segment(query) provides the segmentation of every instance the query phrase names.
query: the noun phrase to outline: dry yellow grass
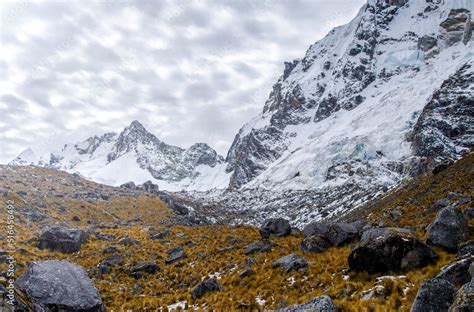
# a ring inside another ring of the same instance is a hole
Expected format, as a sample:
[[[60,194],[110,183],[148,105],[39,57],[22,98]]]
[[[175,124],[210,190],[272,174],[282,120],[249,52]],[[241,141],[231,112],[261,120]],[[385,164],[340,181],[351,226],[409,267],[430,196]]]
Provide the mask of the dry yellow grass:
[[[156,227],[168,229],[172,234],[162,240],[150,240],[147,230],[139,226],[99,229],[99,233],[115,235],[118,239],[127,235],[142,241],[141,245],[122,247],[121,253],[125,255],[125,261],[102,278],[94,280],[109,311],[153,311],[181,301],[204,310],[225,311],[260,311],[264,308],[275,308],[282,302],[288,305],[305,302],[319,295],[328,294],[342,311],[408,311],[422,280],[435,276],[441,267],[452,261],[454,256],[436,248],[440,259],[432,265],[406,273],[404,277],[377,281],[378,275],[348,272],[347,257],[352,246],[332,248],[320,254],[302,253],[299,248],[302,238],[301,234],[271,240],[278,244],[271,252],[248,256],[244,255],[243,248],[250,242],[260,238],[257,228],[246,226],[227,226],[219,225],[196,227],[168,226],[172,213],[150,194],[133,198],[126,197],[94,202],[46,198],[48,213],[58,219],[70,221],[73,215],[79,216],[81,221],[74,224],[85,229],[87,220],[94,219],[106,223],[113,222],[112,213],[125,221],[142,214],[142,219]],[[436,176],[428,175],[417,179],[403,188],[368,205],[365,210],[358,211],[358,218],[366,218],[376,221],[382,220],[392,225],[413,228],[421,238],[425,235],[424,227],[434,218],[434,214],[427,214],[426,210],[437,200],[444,197],[452,190],[471,196],[472,187],[472,170],[473,156],[471,155]],[[29,261],[52,259],[67,259],[92,271],[107,255],[101,254],[100,249],[119,243],[97,240],[92,236],[79,253],[69,255],[37,249],[29,239],[35,237],[36,227],[18,223],[18,247],[17,258],[20,274]],[[287,273],[271,267],[272,261],[291,253],[301,254],[312,263],[306,273],[295,272]],[[190,294],[191,289],[207,276],[217,276],[225,290],[208,294],[195,301]],[[134,279],[127,274],[126,268],[139,262],[156,260],[160,268],[159,272],[142,279]],[[181,244],[188,254],[187,258],[170,265],[164,263],[167,250]],[[256,262],[252,267],[256,274],[242,279],[238,274],[245,268],[248,257],[254,258]],[[381,285],[385,288],[383,296],[361,301],[364,293]],[[232,250],[219,250],[232,244],[226,239],[230,236],[242,240]],[[390,210],[396,207],[403,213],[396,223],[389,217]],[[67,213],[58,214],[56,206],[62,203],[68,207]],[[15,194],[8,195],[18,203],[23,199]],[[43,172],[35,172],[38,176],[55,173],[47,170]],[[5,215],[5,205],[1,206],[0,214]],[[143,286],[141,291],[135,292],[139,283]],[[5,221],[0,219],[0,227],[4,228]],[[15,182],[11,188],[21,188]],[[96,183],[84,187],[97,187]]]

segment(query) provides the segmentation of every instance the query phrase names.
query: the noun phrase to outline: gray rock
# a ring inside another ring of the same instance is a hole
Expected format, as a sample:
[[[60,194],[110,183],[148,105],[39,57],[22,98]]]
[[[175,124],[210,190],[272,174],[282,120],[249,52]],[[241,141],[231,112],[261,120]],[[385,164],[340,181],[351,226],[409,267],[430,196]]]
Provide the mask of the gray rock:
[[[422,37],[421,37],[418,42],[418,49],[419,49],[425,52],[430,50],[437,45],[437,39],[433,37],[426,35]]]
[[[244,278],[252,275],[256,273],[249,267],[247,268],[241,272],[239,274],[240,278]]]
[[[34,303],[45,311],[61,311],[94,312],[105,311],[99,294],[97,290],[83,268],[64,260],[47,260],[49,261],[34,262],[28,267],[27,271],[20,276],[16,282],[16,286],[30,297]]]
[[[106,258],[101,262],[103,265],[110,266],[116,266],[120,264],[120,263],[124,258],[124,256],[120,254],[114,254],[110,256],[109,256]]]
[[[141,278],[145,276],[145,274],[155,274],[158,270],[159,272],[159,268],[155,261],[150,261],[152,262],[148,262],[140,264],[134,267],[130,270],[129,275],[135,278]]]
[[[171,264],[187,257],[187,255],[184,250],[182,246],[178,246],[169,250],[168,251],[169,256],[166,260],[165,258],[165,264]]]
[[[120,188],[130,189],[133,190],[137,188],[134,182],[132,181],[124,183],[121,185],[120,184]]]
[[[423,281],[410,310],[410,312],[437,312],[448,311],[450,307],[454,300],[457,290],[451,283],[443,279],[435,279],[437,278]]]
[[[445,20],[440,24],[439,37],[440,42],[443,47],[449,47],[459,42],[463,42],[465,45],[470,40],[472,32],[471,23],[471,15],[469,10],[462,8],[457,9],[452,9],[449,14],[446,20]]]
[[[138,240],[133,238],[127,237],[125,237],[119,240],[119,244],[127,246],[138,245],[142,243]]]
[[[88,234],[80,229],[74,228],[68,228],[64,226],[58,226],[48,226],[42,229],[39,238],[38,248],[43,249],[48,249],[54,251],[59,251],[65,253],[70,253],[79,251],[82,245],[86,242],[88,238]]]
[[[290,254],[290,255],[285,256],[273,262],[272,265],[274,267],[282,267],[282,268],[284,272],[297,271],[307,268],[309,264],[307,260],[304,258],[298,255],[294,254]]]
[[[430,248],[420,241],[407,229],[395,228],[379,228],[369,230],[363,233],[360,243],[351,251],[348,260],[350,269],[356,271],[365,271],[369,273],[386,273],[392,271],[396,272],[409,270],[413,268],[422,267],[432,262],[437,256]]]
[[[266,252],[270,252],[275,244],[267,240],[258,240],[252,242],[248,245],[245,247],[244,251],[245,255],[255,254],[260,253]]]
[[[461,287],[458,291],[455,298],[453,303],[448,312],[470,312],[474,311],[474,280],[472,280]]]
[[[331,244],[335,246],[339,246],[350,242],[357,237],[358,233],[358,229],[354,225],[345,223],[335,223],[330,226],[327,235],[328,239],[331,243]]]
[[[303,304],[291,306],[286,308],[275,310],[275,312],[304,312],[308,311],[321,312],[336,312],[337,310],[333,304],[331,298],[328,296],[321,296],[315,298],[308,302]]]
[[[469,241],[462,243],[459,246],[459,250],[457,254],[457,258],[463,258],[469,256],[474,256],[474,240],[469,240]]]
[[[215,278],[207,278],[195,287],[192,289],[191,294],[194,299],[202,297],[204,295],[209,292],[217,291],[221,291],[224,289],[223,288],[218,282]]]
[[[312,235],[304,238],[300,246],[301,250],[307,252],[312,252],[317,253],[322,252],[326,250],[331,246],[325,237],[320,235]]]
[[[145,181],[141,186],[141,188],[148,192],[152,193],[156,193],[160,190],[159,189],[158,185],[155,184],[150,181]]]
[[[303,230],[304,235],[306,236],[317,235],[326,236],[330,226],[328,223],[324,222],[316,221],[318,222],[312,222],[305,226]]]
[[[451,206],[442,209],[437,215],[433,222],[427,227],[428,235],[427,242],[430,244],[442,247],[449,251],[456,251],[458,248],[458,244],[467,239],[467,230],[468,228],[467,221],[459,208]]]
[[[288,221],[282,218],[273,218],[275,219],[270,219],[266,220],[260,228],[260,234],[263,238],[267,238],[271,236],[278,236],[276,237],[286,236],[291,234],[291,229],[290,225]]]
[[[469,271],[470,267],[474,260],[474,256],[464,259],[456,261],[442,268],[436,277],[436,278],[440,278],[444,279],[448,281],[458,288],[467,283],[471,280]]]
[[[448,199],[447,198],[443,198],[434,203],[428,210],[429,213],[437,212],[441,209],[448,206],[449,205],[453,203]]]

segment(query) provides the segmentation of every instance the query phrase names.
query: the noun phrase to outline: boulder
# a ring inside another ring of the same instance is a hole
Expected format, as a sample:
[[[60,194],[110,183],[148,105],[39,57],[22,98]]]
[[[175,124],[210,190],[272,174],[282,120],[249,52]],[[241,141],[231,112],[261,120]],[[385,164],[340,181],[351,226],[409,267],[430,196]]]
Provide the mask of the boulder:
[[[456,257],[459,258],[463,258],[469,256],[474,256],[474,240],[469,240],[469,241],[462,243],[459,245],[459,249]]]
[[[167,251],[167,252],[169,256],[166,260],[165,258],[165,264],[171,264],[187,257],[187,255],[184,250],[182,246],[178,246],[176,247],[171,249]]]
[[[309,252],[319,253],[324,251],[328,249],[330,246],[329,242],[327,240],[324,236],[318,235],[313,235],[305,237],[301,243],[300,247],[302,251]]]
[[[47,260],[49,261],[35,262],[31,263],[26,272],[21,275],[16,282],[16,286],[30,297],[38,311],[67,311],[94,312],[105,311],[98,291],[95,287],[83,268],[64,260]]]
[[[444,279],[448,281],[458,288],[467,283],[471,280],[469,269],[474,260],[474,256],[464,259],[456,261],[442,268],[436,277],[436,278],[440,278]]]
[[[454,299],[454,301],[449,310],[449,312],[470,312],[474,311],[474,280],[471,281],[462,286],[458,291]]]
[[[421,286],[416,296],[412,306],[409,312],[419,312],[448,311],[454,300],[457,290],[451,283],[443,279],[435,279],[437,278],[423,281]]]
[[[133,238],[127,237],[125,237],[119,240],[119,244],[127,246],[138,245],[142,243],[138,240]]]
[[[360,242],[351,252],[348,259],[350,269],[356,271],[365,271],[369,273],[386,273],[390,271],[406,271],[413,268],[422,267],[432,262],[437,256],[430,248],[416,238],[409,230],[401,228],[378,228],[368,230],[363,234]]]
[[[150,181],[145,181],[141,186],[141,188],[148,192],[153,193],[155,193],[159,191],[159,189],[158,185],[155,184]]]
[[[277,244],[271,242],[267,240],[258,240],[252,242],[248,245],[245,247],[244,251],[245,255],[256,254],[258,253],[269,252],[273,249],[271,248]]]
[[[420,50],[425,52],[430,50],[436,46],[437,44],[437,39],[433,37],[426,35],[425,35],[418,40],[418,44],[417,46]]]
[[[202,297],[205,294],[209,292],[217,291],[221,291],[224,289],[223,288],[218,282],[215,278],[207,278],[195,287],[192,289],[191,294],[194,299]]]
[[[326,236],[329,229],[329,224],[324,222],[316,221],[317,222],[312,222],[305,226],[303,230],[304,235],[306,236],[317,235]]]
[[[317,297],[306,303],[298,305],[291,306],[286,308],[275,310],[277,312],[303,312],[307,311],[322,312],[336,312],[337,310],[332,301],[330,297],[325,295],[323,296]]]
[[[440,210],[433,222],[427,227],[428,234],[427,243],[433,245],[439,246],[449,251],[457,251],[458,247],[458,244],[467,239],[467,234],[468,226],[467,221],[459,208],[454,206],[450,206]]]
[[[137,188],[134,182],[133,181],[129,181],[129,182],[124,183],[120,185],[120,188],[122,188],[134,190]]]
[[[327,235],[328,239],[333,246],[339,246],[350,242],[357,237],[358,233],[358,229],[352,224],[344,223],[333,223],[329,228]]]
[[[294,254],[290,254],[290,255],[285,256],[273,262],[272,265],[274,267],[282,267],[282,268],[284,272],[297,271],[304,269],[309,265],[308,261],[304,258],[298,255]]]
[[[54,225],[56,226],[48,226],[42,229],[39,238],[38,248],[43,249],[48,249],[52,251],[59,251],[65,253],[70,253],[79,251],[82,245],[86,242],[88,238],[88,234],[82,230],[75,228],[67,228],[69,227]]]
[[[271,236],[278,236],[276,237],[286,236],[291,234],[291,229],[290,225],[288,221],[282,218],[273,218],[275,219],[270,219],[266,220],[260,228],[260,235],[264,238],[268,238]]]
[[[145,274],[153,274],[160,270],[159,269],[159,268],[155,261],[149,261],[151,262],[146,262],[138,265],[134,267],[130,270],[129,275],[135,278],[141,278],[145,276]]]

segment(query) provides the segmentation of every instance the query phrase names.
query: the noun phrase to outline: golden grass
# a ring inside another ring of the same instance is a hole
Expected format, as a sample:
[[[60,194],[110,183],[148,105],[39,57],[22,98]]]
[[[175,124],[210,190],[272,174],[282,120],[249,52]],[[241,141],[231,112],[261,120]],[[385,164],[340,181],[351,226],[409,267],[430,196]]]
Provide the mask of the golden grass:
[[[246,226],[213,225],[198,227],[172,226],[168,228],[171,234],[163,240],[150,240],[148,232],[140,226],[100,229],[101,233],[115,235],[118,239],[126,235],[141,240],[141,245],[122,247],[121,253],[125,255],[125,261],[102,278],[93,280],[100,292],[103,300],[109,311],[154,311],[180,301],[186,301],[189,306],[197,305],[203,310],[226,311],[260,311],[277,307],[281,301],[288,305],[306,302],[319,295],[328,294],[342,311],[408,311],[422,280],[435,276],[441,267],[453,260],[453,255],[436,248],[440,259],[432,265],[406,273],[404,278],[377,280],[378,275],[348,272],[347,258],[350,252],[351,246],[332,248],[320,254],[302,253],[299,248],[302,238],[301,234],[271,240],[278,244],[271,252],[248,256],[244,255],[243,248],[252,241],[260,238],[257,228]],[[411,228],[422,238],[425,234],[425,228],[435,216],[426,212],[433,203],[454,191],[470,196],[472,191],[472,170],[473,156],[470,155],[439,174],[420,177],[395,192],[368,204],[364,209],[358,211],[358,218],[385,222],[391,225]],[[99,220],[106,223],[112,223],[115,215],[126,221],[141,214],[143,220],[155,227],[167,227],[173,214],[156,198],[148,194],[137,197],[120,197],[105,201],[88,202],[81,200],[54,198],[40,199],[47,203],[46,212],[60,221],[64,220],[83,228],[87,227],[87,220]],[[34,224],[18,224],[18,246],[20,250],[16,256],[21,273],[29,261],[52,259],[67,259],[89,270],[94,269],[107,256],[100,253],[102,249],[119,243],[97,240],[92,236],[79,253],[69,255],[37,249],[28,239],[35,237],[37,229]],[[301,254],[312,263],[306,273],[295,272],[287,273],[271,267],[272,261],[291,253]],[[189,293],[205,276],[214,276],[217,271],[220,275],[219,281],[225,289],[221,292],[210,293],[199,299],[194,300]],[[127,275],[126,268],[139,262],[156,260],[161,270],[155,274],[137,280]],[[171,265],[164,264],[167,249],[183,244],[188,257]],[[256,274],[242,279],[238,276],[250,256],[257,261],[252,267]],[[384,286],[383,296],[361,301],[363,294],[376,286]],[[235,249],[223,251],[218,250],[231,244],[225,239],[229,236],[241,239]],[[396,207],[403,214],[396,223],[390,218],[389,212]],[[34,172],[40,177],[56,174],[46,168]],[[143,291],[138,294],[132,292],[137,283],[143,284]],[[22,204],[22,198],[11,192],[8,197]],[[13,190],[28,187],[15,182],[9,185]],[[61,214],[57,210],[60,204],[66,206],[68,211]],[[99,186],[91,182],[84,182],[84,189]],[[70,221],[73,215],[78,215],[82,221],[74,223]],[[256,297],[266,302],[264,307],[257,303]],[[5,205],[1,204],[0,215],[5,215]],[[57,187],[55,183],[48,185],[47,180],[42,187]],[[0,220],[0,227],[5,228],[5,220]],[[192,242],[197,243],[194,247],[187,246]]]

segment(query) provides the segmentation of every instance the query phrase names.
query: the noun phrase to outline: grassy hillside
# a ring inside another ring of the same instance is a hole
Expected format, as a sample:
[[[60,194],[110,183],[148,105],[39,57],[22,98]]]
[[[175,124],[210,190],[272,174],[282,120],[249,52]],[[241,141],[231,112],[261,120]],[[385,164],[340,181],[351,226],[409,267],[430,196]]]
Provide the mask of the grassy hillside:
[[[304,253],[298,248],[304,235],[298,233],[285,237],[271,239],[278,245],[270,252],[246,256],[243,249],[250,242],[260,238],[257,228],[246,226],[226,226],[218,225],[195,227],[172,225],[173,213],[151,194],[128,191],[96,184],[62,172],[41,168],[0,166],[0,188],[9,192],[1,200],[13,199],[17,207],[24,205],[35,207],[48,218],[35,222],[28,220],[19,211],[17,224],[18,250],[16,255],[19,266],[18,275],[22,272],[29,261],[52,259],[67,259],[86,268],[92,276],[97,276],[97,265],[110,254],[101,253],[105,247],[116,246],[124,257],[122,262],[100,278],[93,278],[109,311],[154,311],[178,303],[203,310],[230,311],[255,311],[305,302],[319,295],[328,294],[342,311],[408,311],[422,280],[436,275],[440,268],[452,260],[455,256],[435,248],[440,258],[435,264],[409,272],[405,275],[394,274],[392,278],[382,278],[378,275],[348,272],[347,258],[352,246],[334,247],[320,254]],[[438,174],[420,177],[387,195],[370,203],[345,218],[350,219],[363,219],[411,228],[422,238],[425,234],[424,227],[432,221],[434,213],[427,213],[432,204],[454,192],[472,196],[474,155],[470,155]],[[112,236],[112,241],[100,240],[94,234],[77,254],[64,254],[37,249],[36,244],[37,230],[44,223],[66,222],[70,225],[83,228],[95,224],[95,232]],[[271,266],[273,261],[291,253],[301,254],[312,263],[306,273],[297,272],[285,273]],[[207,294],[199,299],[193,299],[189,291],[206,276],[216,276],[225,290]],[[129,268],[140,262],[156,260],[160,268],[158,272],[136,280],[127,274]],[[188,257],[172,264],[165,264],[166,251],[179,245],[183,246]],[[137,238],[142,244],[122,247],[117,241],[126,236]],[[90,200],[78,195],[72,198],[71,194],[87,194],[90,190],[106,196],[102,199]],[[249,262],[256,262],[251,266],[255,274],[243,278],[239,276]],[[165,238],[154,240],[150,239],[150,232],[169,232]],[[361,300],[370,289],[379,294],[367,300]],[[2,203],[0,215],[6,216],[6,204]],[[395,210],[401,212],[395,221],[390,212]],[[6,228],[5,220],[0,220],[0,228]],[[81,221],[71,221],[75,215]],[[5,270],[5,264],[1,264],[0,270]],[[462,209],[472,204],[464,203]]]

